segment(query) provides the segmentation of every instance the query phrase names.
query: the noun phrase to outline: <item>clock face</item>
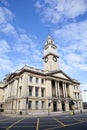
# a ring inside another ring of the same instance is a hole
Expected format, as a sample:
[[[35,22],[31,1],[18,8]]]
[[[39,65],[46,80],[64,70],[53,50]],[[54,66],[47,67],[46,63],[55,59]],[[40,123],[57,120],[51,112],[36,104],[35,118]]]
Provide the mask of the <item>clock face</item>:
[[[57,61],[57,57],[55,56],[53,56],[53,59],[56,63]]]
[[[45,57],[44,61],[47,62],[48,61],[48,57]]]

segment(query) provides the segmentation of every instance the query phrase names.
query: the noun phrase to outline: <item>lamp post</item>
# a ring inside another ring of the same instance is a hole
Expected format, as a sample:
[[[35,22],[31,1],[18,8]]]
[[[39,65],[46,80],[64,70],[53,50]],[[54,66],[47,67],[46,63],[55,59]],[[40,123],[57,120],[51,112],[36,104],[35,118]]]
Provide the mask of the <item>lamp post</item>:
[[[28,105],[28,95],[26,98],[26,116],[28,113],[27,114]]]
[[[48,115],[50,115],[50,108],[49,110],[50,106],[50,103],[48,103]]]

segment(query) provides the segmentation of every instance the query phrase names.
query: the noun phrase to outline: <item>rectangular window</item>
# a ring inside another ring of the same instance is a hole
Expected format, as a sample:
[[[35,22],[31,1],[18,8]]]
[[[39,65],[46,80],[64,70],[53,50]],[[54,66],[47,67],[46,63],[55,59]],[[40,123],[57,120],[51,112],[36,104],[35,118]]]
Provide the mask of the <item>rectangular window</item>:
[[[75,92],[75,99],[77,99],[77,96]]]
[[[29,86],[29,96],[32,96],[32,91],[33,87],[31,86]]]
[[[44,101],[42,101],[42,109],[44,109]]]
[[[80,97],[78,92],[78,94],[78,100]]]
[[[32,109],[32,101],[29,101],[28,104],[28,109]]]
[[[75,89],[75,84],[74,86],[74,91]]]
[[[30,83],[31,81],[32,83],[33,78],[31,75],[29,78]]]
[[[44,81],[45,80],[41,79],[41,84],[44,84]]]
[[[38,97],[38,92],[39,88],[37,87],[35,87],[35,96]]]
[[[78,87],[77,85],[77,89],[78,91]]]
[[[21,96],[22,87],[19,87],[20,91],[19,89],[20,92],[19,96]]]
[[[44,97],[44,88],[41,88],[41,96]]]
[[[36,109],[38,109],[38,101],[36,101]]]
[[[36,83],[38,83],[38,78],[36,78]]]

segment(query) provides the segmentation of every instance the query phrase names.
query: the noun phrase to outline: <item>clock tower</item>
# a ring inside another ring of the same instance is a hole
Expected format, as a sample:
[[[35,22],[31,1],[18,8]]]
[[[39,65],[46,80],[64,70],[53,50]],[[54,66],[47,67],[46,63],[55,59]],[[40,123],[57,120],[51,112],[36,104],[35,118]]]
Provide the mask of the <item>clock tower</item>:
[[[58,61],[59,57],[57,53],[57,47],[54,42],[50,35],[49,35],[46,41],[44,48],[44,58],[43,56],[44,64],[44,70],[47,71],[58,71],[59,69],[59,63],[58,65],[59,62]]]

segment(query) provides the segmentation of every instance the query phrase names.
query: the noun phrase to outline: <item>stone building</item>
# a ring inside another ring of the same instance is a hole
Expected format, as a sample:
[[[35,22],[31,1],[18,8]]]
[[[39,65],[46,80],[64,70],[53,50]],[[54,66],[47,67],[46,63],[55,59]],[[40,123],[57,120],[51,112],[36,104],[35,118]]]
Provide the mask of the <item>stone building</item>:
[[[4,94],[5,99],[4,100],[3,107],[5,112],[17,113],[21,112],[25,113],[38,112],[47,112],[48,110],[51,111],[55,112],[56,111],[68,111],[74,109],[81,109],[82,107],[82,102],[80,94],[80,83],[76,80],[74,80],[66,74],[61,70],[59,68],[59,57],[57,53],[57,47],[54,42],[50,35],[49,37],[48,35],[44,48],[44,54],[43,58],[44,64],[44,70],[37,69],[26,65],[22,68],[9,75],[6,80],[3,88]]]
[[[0,81],[0,111],[3,111],[3,107],[4,99],[4,85],[3,81]]]

